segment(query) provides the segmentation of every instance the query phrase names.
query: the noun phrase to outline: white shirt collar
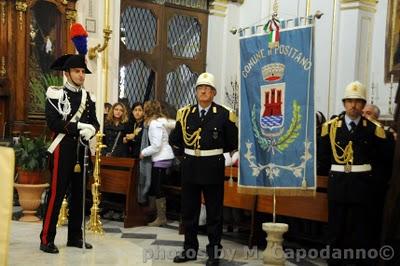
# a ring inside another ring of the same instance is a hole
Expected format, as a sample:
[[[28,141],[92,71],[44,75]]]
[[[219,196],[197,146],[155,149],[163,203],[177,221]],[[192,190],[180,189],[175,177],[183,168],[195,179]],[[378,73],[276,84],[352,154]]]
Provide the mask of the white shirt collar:
[[[199,110],[199,115],[201,115],[201,110],[205,110],[205,116],[207,114],[209,109],[210,109],[211,105],[211,103],[208,107],[204,108],[199,105],[198,104]]]
[[[357,118],[353,120],[349,117],[350,116],[345,115],[345,120],[346,124],[349,129],[351,128],[350,123],[353,122],[354,122],[357,126],[361,118],[361,116],[360,116]]]

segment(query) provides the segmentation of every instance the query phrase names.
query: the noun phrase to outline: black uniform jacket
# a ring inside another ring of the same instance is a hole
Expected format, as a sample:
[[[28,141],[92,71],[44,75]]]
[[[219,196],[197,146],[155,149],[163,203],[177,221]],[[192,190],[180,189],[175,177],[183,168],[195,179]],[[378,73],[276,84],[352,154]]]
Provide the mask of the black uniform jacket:
[[[337,128],[335,142],[340,147],[336,147],[336,151],[339,157],[343,154],[343,151],[349,142],[352,141],[353,157],[353,165],[371,164],[372,171],[362,172],[352,172],[346,173],[344,172],[330,171],[328,182],[328,199],[341,202],[354,203],[366,202],[375,200],[378,195],[380,189],[386,181],[384,177],[377,169],[390,165],[393,155],[389,147],[390,143],[387,139],[383,128],[377,123],[362,117],[352,134],[345,123],[344,114],[336,118],[340,121]],[[332,119],[324,124],[321,136],[321,149],[318,155],[324,167],[330,169],[330,165],[335,164],[343,164],[335,161],[331,145],[331,136],[330,130]]]
[[[52,89],[48,89],[47,95],[48,99],[45,106],[46,119],[48,127],[55,133],[65,133],[66,135],[62,140],[61,144],[67,142],[72,144],[71,141],[76,140],[79,135],[79,131],[77,128],[77,122],[70,122],[71,119],[77,111],[81,103],[82,91],[74,92],[64,87],[55,87]],[[99,128],[99,124],[96,116],[95,103],[91,100],[90,95],[87,91],[87,96],[85,105],[86,105],[85,109],[82,114],[79,122],[86,123],[93,125],[97,131]],[[65,121],[62,116],[55,107],[58,107],[58,99],[59,95],[65,91],[71,106],[71,111]],[[76,141],[73,141],[74,145],[76,145]],[[53,104],[53,105],[49,102],[50,100]]]
[[[186,120],[186,133],[191,134],[199,128],[201,128],[200,138],[199,142],[200,146],[199,149],[204,150],[223,149],[224,152],[229,152],[237,149],[238,143],[238,130],[235,124],[234,114],[222,106],[212,103],[212,104],[205,117],[202,122],[199,116],[199,110],[197,105],[184,107],[178,111],[178,117],[184,108],[191,108]],[[224,176],[225,160],[223,154],[212,156],[208,156],[200,157],[183,154],[183,159],[181,168],[182,174],[182,183],[209,184],[220,184],[224,182]],[[182,150],[185,148],[194,150],[195,146],[189,146],[184,142],[181,122],[177,120],[176,126],[170,135],[170,144],[175,148]]]

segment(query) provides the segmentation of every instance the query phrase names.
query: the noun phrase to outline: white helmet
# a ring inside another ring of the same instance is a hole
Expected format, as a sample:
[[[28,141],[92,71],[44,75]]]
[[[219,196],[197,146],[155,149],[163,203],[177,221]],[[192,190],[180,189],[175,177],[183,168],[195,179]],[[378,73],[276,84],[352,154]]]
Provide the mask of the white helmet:
[[[361,99],[365,101],[366,101],[366,90],[364,85],[358,81],[353,81],[355,82],[352,82],[346,86],[344,96],[342,99],[343,102],[346,99]]]
[[[215,90],[215,82],[214,75],[210,73],[205,72],[201,74],[200,74],[197,80],[196,84],[196,88],[200,85],[208,85],[214,88]]]

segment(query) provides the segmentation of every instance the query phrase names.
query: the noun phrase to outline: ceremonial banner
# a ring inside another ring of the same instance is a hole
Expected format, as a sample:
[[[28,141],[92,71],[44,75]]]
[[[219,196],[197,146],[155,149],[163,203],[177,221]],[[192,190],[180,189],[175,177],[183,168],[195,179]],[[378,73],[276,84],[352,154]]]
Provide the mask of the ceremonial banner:
[[[240,105],[240,148],[239,191],[263,194],[272,194],[273,190],[278,195],[314,195],[316,187],[315,148],[315,122],[313,80],[313,43],[312,39],[313,25],[281,30],[279,44],[277,48],[268,49],[267,34],[255,35],[240,38],[241,74]]]

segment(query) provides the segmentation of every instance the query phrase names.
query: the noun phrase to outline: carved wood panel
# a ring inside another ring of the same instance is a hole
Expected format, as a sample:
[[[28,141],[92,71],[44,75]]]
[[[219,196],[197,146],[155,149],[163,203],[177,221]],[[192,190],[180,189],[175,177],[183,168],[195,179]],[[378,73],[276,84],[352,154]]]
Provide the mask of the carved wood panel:
[[[76,0],[0,0],[0,79],[6,80],[7,88],[9,92],[8,105],[11,110],[5,119],[10,126],[7,131],[8,135],[13,131],[31,131],[33,135],[43,134],[45,131],[45,123],[43,110],[37,113],[37,109],[32,109],[32,75],[42,75],[39,67],[36,72],[29,71],[32,69],[32,63],[30,59],[34,50],[32,48],[35,38],[39,37],[44,38],[43,46],[46,46],[46,38],[50,35],[48,31],[44,32],[37,25],[37,17],[35,20],[35,12],[39,13],[41,19],[48,19],[47,23],[55,25],[46,25],[47,29],[54,28],[56,32],[53,36],[51,41],[47,42],[47,48],[52,47],[55,49],[54,54],[50,60],[65,53],[74,53],[74,47],[72,42],[68,40],[69,31],[69,27],[71,23],[75,22],[77,14],[75,8]],[[52,10],[60,15],[49,14],[43,18],[44,14],[40,14],[41,8],[49,8],[46,10]],[[47,18],[56,18],[52,20]]]

